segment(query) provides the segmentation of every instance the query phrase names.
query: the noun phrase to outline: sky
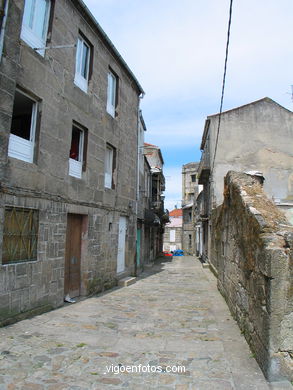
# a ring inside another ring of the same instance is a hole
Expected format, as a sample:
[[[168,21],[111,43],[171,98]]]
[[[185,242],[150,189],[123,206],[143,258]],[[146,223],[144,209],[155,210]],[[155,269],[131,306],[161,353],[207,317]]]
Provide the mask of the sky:
[[[224,65],[228,23],[230,0],[83,0],[126,62],[142,86],[146,94],[140,103],[147,129],[145,141],[160,146],[164,160],[164,172],[166,180],[165,207],[170,210],[181,205],[181,172],[183,164],[201,159],[200,143],[206,117],[219,111]],[[288,109],[293,110],[291,86],[293,82],[293,0],[234,0],[223,110],[227,110],[268,96]]]

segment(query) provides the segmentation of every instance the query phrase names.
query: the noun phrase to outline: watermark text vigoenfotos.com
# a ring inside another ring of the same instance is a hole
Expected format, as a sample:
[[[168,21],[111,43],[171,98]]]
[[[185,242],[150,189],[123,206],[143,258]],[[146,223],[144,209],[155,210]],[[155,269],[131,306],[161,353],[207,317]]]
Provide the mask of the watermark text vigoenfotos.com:
[[[105,374],[113,373],[117,375],[123,373],[164,373],[162,372],[171,373],[176,373],[181,374],[186,372],[186,367],[184,366],[175,366],[177,365],[171,366],[163,366],[157,365],[159,366],[147,364],[149,365],[145,365],[140,364],[136,365],[125,365],[121,364],[115,365],[113,364],[109,366],[106,366],[106,370]]]

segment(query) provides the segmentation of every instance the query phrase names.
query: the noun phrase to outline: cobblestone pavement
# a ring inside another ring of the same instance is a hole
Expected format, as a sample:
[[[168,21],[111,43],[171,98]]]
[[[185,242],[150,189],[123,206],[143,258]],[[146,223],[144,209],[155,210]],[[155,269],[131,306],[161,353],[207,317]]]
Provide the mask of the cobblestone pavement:
[[[18,323],[0,330],[0,390],[57,390],[66,389],[77,390],[122,389],[231,390],[266,390],[270,389],[237,326],[232,318],[222,297],[217,290],[214,276],[193,257],[179,257],[170,262],[157,264],[129,287],[117,288],[103,294],[73,304],[69,304],[57,310]],[[117,374],[112,372],[119,363],[121,372],[128,366],[138,365],[136,369],[129,366],[128,370],[144,371],[158,369],[156,373],[138,372],[125,372]],[[167,373],[171,366],[184,366],[186,373]]]

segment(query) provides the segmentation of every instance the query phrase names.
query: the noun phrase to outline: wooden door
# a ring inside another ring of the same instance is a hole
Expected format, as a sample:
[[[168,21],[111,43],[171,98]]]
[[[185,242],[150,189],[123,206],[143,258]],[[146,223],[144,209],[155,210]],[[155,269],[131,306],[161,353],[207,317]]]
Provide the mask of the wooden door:
[[[125,245],[126,231],[126,227],[127,221],[126,217],[120,217],[119,222],[119,228],[118,245],[117,264],[117,273],[122,273],[125,269]]]
[[[82,215],[72,214],[68,214],[67,223],[66,247],[65,258],[65,270],[64,293],[65,297],[68,293],[71,298],[72,298],[80,295],[81,265],[81,246],[82,224]]]

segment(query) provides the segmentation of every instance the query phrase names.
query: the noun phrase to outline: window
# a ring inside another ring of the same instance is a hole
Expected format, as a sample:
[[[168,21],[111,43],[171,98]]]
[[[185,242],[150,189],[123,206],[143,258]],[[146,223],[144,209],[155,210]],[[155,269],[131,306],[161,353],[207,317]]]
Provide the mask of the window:
[[[3,239],[2,264],[6,264],[29,261],[37,260],[38,223],[38,211],[36,210],[22,208],[6,207],[5,210],[4,222]]]
[[[46,45],[47,34],[50,9],[50,0],[25,0],[25,2],[23,18],[21,34],[21,38],[29,45],[33,48],[38,48],[45,47]],[[44,56],[44,50],[39,50],[38,53]]]
[[[107,99],[107,112],[113,117],[115,117],[115,111],[117,104],[117,95],[118,79],[116,75],[115,76],[113,72],[109,71],[108,76],[108,80]]]
[[[105,163],[105,187],[107,188],[114,189],[114,184],[113,175],[115,168],[116,152],[115,148],[108,144],[107,144],[106,148]]]
[[[82,178],[82,172],[86,167],[86,160],[87,138],[87,131],[74,124],[72,128],[72,134],[70,151],[69,156],[69,175],[78,178]]]
[[[175,230],[170,230],[170,242],[175,242]]]
[[[194,175],[191,175],[191,181],[194,182],[196,181],[196,175],[192,174]]]
[[[17,90],[16,89],[13,110],[12,119],[9,142],[8,155],[21,160],[32,163],[34,155],[34,148],[36,127],[37,115],[37,102],[34,101],[26,95]]]
[[[91,49],[90,44],[85,41],[80,35],[77,42],[76,59],[76,65],[74,83],[81,89],[85,92],[87,92],[88,84],[90,69],[90,61]]]

